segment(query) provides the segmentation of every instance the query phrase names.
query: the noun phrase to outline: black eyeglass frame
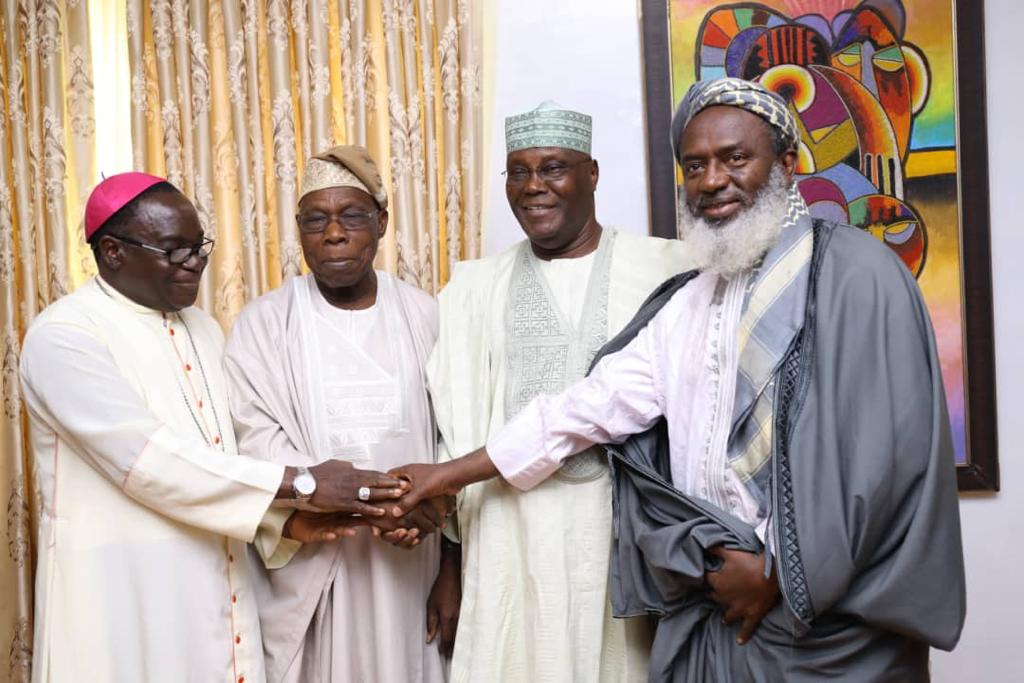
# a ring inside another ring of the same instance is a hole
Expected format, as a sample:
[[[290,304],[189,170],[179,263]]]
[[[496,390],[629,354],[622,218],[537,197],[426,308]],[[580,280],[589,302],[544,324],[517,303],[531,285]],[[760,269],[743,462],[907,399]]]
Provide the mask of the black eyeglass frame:
[[[141,242],[132,238],[114,234],[109,234],[108,236],[120,241],[155,253],[159,253],[166,257],[169,263],[173,265],[185,265],[194,255],[205,260],[210,256],[215,245],[215,240],[206,238],[200,243],[196,245],[177,247],[173,249],[165,249]],[[177,257],[173,255],[184,253],[184,257]]]
[[[359,232],[371,230],[375,219],[383,212],[382,208],[368,211],[356,211],[346,210],[340,213],[321,213],[322,217],[315,219],[316,224],[322,222],[322,226],[314,229],[305,228],[304,225],[314,221],[310,217],[297,214],[295,218],[300,234],[319,234],[325,231],[328,225],[333,222],[337,224],[347,232]],[[352,226],[346,219],[346,215],[350,219],[358,218],[367,221],[365,225]]]

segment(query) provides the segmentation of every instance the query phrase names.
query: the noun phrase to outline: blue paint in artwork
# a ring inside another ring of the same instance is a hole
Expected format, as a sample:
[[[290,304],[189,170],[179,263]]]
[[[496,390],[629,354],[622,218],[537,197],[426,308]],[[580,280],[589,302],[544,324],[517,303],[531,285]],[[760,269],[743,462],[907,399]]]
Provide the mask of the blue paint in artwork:
[[[719,66],[724,64],[726,51],[722,48],[714,47],[705,45],[701,47],[701,55],[700,59],[702,64],[713,65]]]
[[[833,17],[832,24],[832,31],[834,35],[839,33],[839,32],[852,15],[852,11],[847,10],[838,13]]]
[[[937,121],[931,122],[920,118],[915,121],[912,130],[910,144],[910,150],[916,150],[934,148],[949,148],[954,146],[956,141],[955,124],[951,115]]]
[[[846,164],[841,163],[824,170],[818,171],[814,175],[827,179],[839,188],[848,203],[856,198],[879,192],[870,181],[856,169]],[[811,176],[798,176],[799,179]]]
[[[741,72],[743,61],[746,59],[749,49],[766,30],[765,28],[759,26],[745,29],[739,32],[731,41],[728,46],[725,60],[726,70],[730,75],[739,76]]]
[[[726,72],[724,66],[705,66],[701,65],[701,76],[700,80],[711,80],[726,77]]]
[[[818,14],[809,14],[797,18],[795,22],[806,26],[812,29],[822,35],[827,43],[831,43],[832,39],[832,32],[830,24],[825,18]]]

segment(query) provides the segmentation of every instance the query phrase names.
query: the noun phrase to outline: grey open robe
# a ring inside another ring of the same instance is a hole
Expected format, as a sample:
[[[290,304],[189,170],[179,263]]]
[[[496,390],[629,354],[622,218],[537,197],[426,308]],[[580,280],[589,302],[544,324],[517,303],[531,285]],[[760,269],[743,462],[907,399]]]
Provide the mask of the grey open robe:
[[[684,495],[671,485],[665,422],[608,449],[613,478],[614,528],[612,599],[615,616],[659,615],[651,662],[650,681],[818,681],[829,678],[854,681],[928,681],[928,646],[949,650],[957,643],[965,615],[965,586],[954,462],[940,368],[929,318],[914,279],[890,251],[857,229],[816,220],[806,319],[776,378],[776,406],[770,499],[772,541],[782,597],[747,645],[736,645],[737,626],[723,626],[721,609],[709,599],[702,574],[714,568],[704,550],[716,544],[757,553],[763,549],[752,527],[707,502]],[[694,273],[684,273],[664,283],[646,302],[632,322],[593,360],[623,348]]]

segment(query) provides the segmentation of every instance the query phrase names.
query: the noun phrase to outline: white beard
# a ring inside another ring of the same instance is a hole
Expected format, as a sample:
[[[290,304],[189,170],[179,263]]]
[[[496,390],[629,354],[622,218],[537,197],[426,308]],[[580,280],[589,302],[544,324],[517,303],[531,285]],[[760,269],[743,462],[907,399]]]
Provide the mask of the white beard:
[[[713,223],[691,211],[684,196],[679,199],[680,236],[695,261],[695,269],[713,272],[728,277],[753,268],[779,239],[787,213],[790,182],[786,177],[781,164],[775,163],[772,168],[768,182],[756,195],[753,205],[744,209],[724,223]]]

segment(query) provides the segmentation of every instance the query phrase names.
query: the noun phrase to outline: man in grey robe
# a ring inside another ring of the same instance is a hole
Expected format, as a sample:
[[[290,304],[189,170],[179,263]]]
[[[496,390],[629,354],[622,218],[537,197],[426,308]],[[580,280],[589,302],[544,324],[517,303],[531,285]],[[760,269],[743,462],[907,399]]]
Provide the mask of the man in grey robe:
[[[225,364],[231,411],[240,445],[252,456],[296,466],[313,466],[325,458],[344,461],[367,470],[385,470],[413,458],[433,463],[437,436],[425,383],[425,365],[437,334],[437,308],[432,296],[372,267],[378,244],[387,227],[387,198],[375,163],[361,146],[338,146],[308,160],[304,171],[297,218],[304,258],[311,271],[250,303],[239,316],[226,347]],[[302,683],[341,681],[441,683],[443,673],[437,645],[424,642],[426,600],[439,566],[437,534],[422,542],[419,534],[443,523],[443,511],[423,506],[408,519],[359,528],[356,535],[331,544],[301,546],[287,539],[262,558],[267,568],[255,578],[268,681]],[[412,546],[411,550],[396,548],[376,536]],[[410,526],[408,540],[394,525]]]
[[[810,218],[793,182],[798,129],[783,100],[756,83],[724,78],[692,87],[673,119],[673,135],[684,181],[683,229],[701,268],[670,279],[649,298],[632,322],[598,354],[588,376],[560,395],[537,398],[480,450],[442,465],[401,467],[414,488],[394,511],[396,515],[425,496],[498,475],[524,491],[544,479],[572,454],[595,443],[606,444],[614,477],[612,600],[616,615],[655,614],[660,618],[649,669],[651,681],[928,681],[928,647],[953,648],[964,620],[965,586],[953,457],[939,365],[928,315],[913,277],[887,248],[857,229]]]

